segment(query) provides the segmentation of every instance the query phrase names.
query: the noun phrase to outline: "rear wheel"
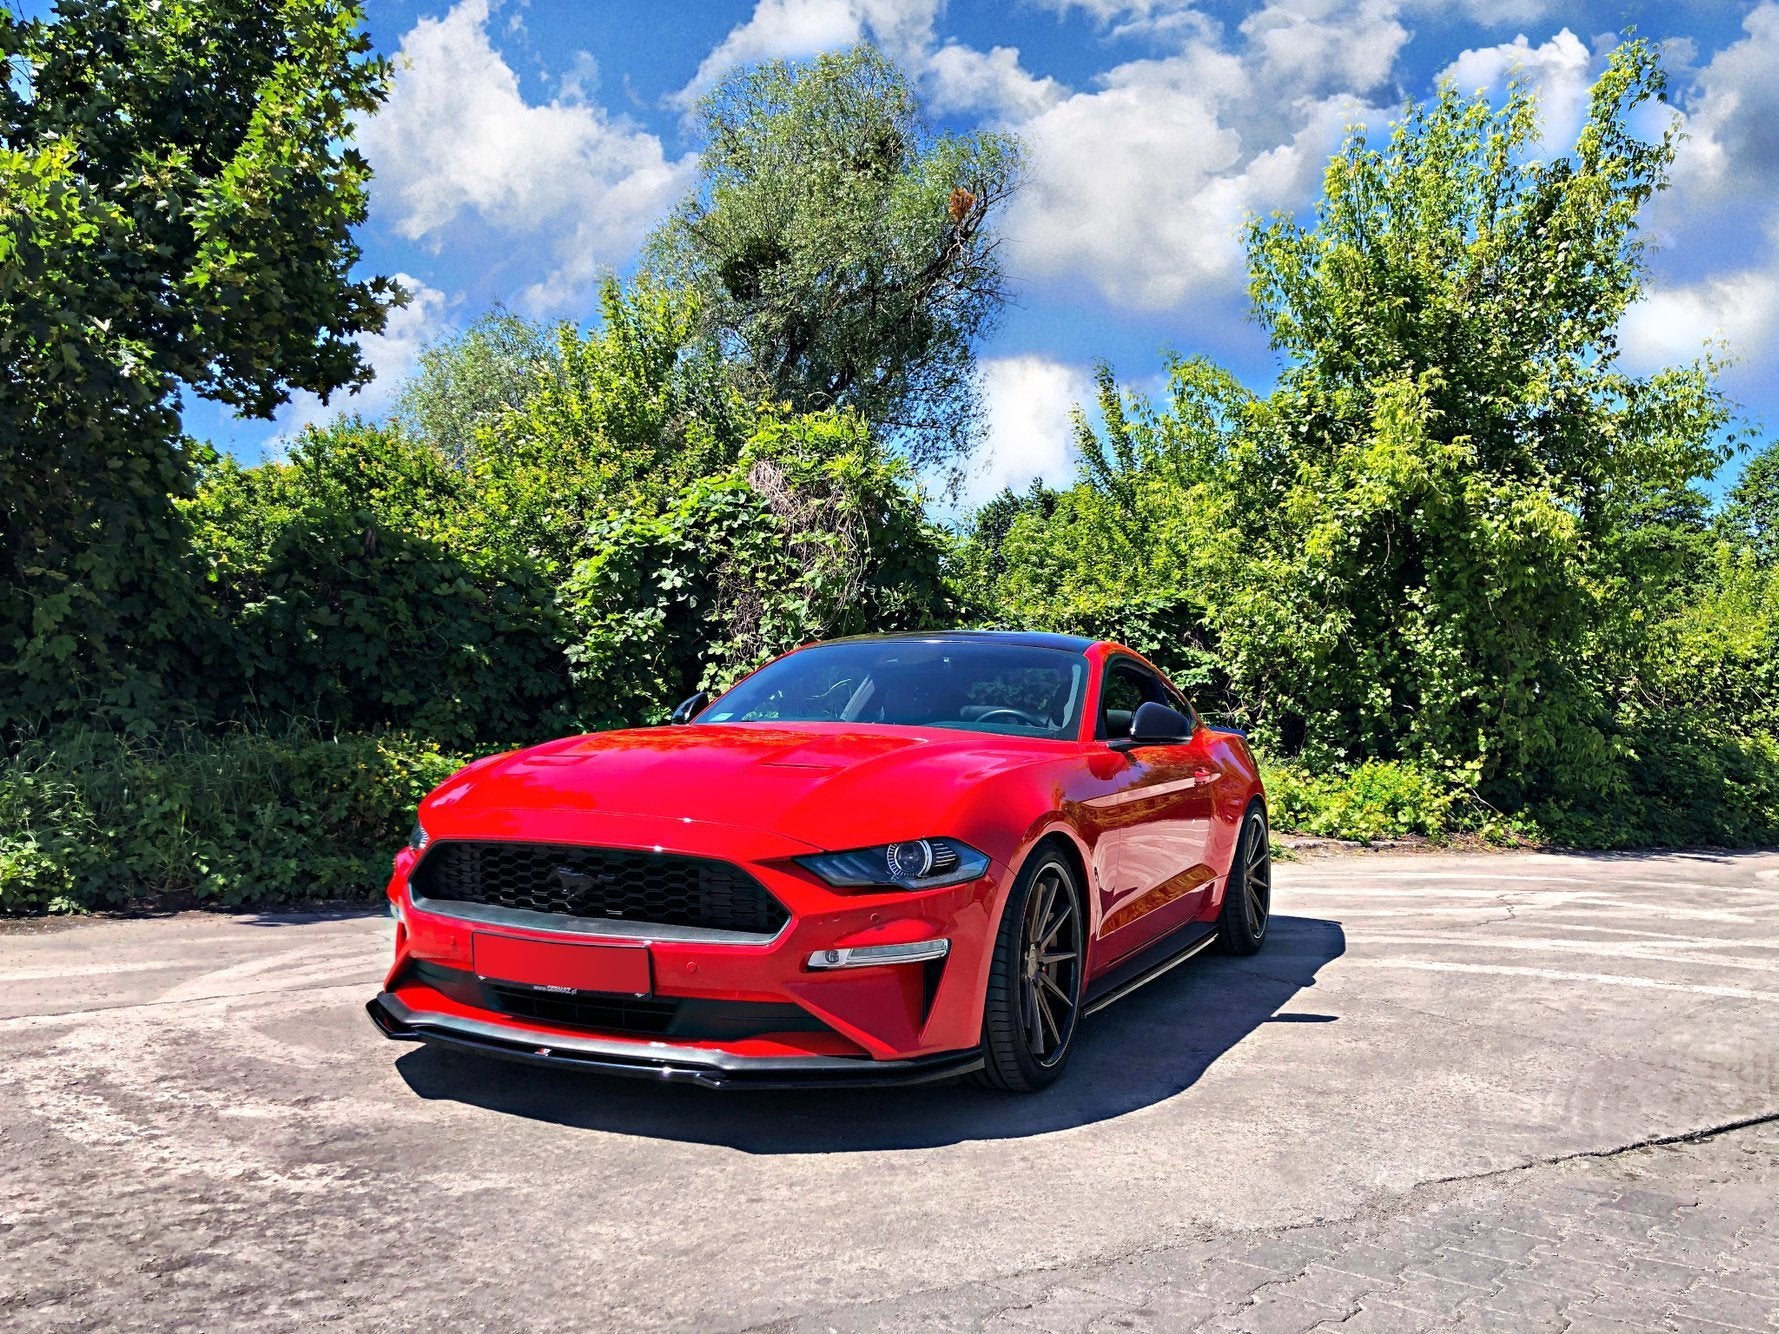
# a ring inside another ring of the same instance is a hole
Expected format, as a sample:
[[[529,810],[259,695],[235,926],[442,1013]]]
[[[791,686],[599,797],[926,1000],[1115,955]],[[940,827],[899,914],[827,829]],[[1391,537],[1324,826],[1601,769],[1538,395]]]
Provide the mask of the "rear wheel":
[[[1030,1092],[1045,1088],[1059,1076],[1067,1059],[1079,1013],[1084,961],[1084,907],[1077,877],[1067,858],[1053,848],[1041,848],[1022,870],[1009,897],[997,937],[985,1004],[982,1039],[985,1067],[977,1076],[978,1083],[1007,1091]]]
[[[1257,800],[1246,812],[1228,877],[1218,929],[1220,947],[1226,952],[1238,955],[1252,955],[1262,947],[1270,919],[1271,887],[1270,837],[1264,809]]]

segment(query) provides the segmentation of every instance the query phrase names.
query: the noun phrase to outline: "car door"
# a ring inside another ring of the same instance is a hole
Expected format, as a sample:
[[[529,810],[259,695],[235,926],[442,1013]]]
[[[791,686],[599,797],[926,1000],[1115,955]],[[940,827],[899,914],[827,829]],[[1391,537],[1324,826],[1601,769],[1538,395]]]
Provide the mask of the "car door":
[[[1130,953],[1204,912],[1214,876],[1207,859],[1214,815],[1214,788],[1220,772],[1210,756],[1205,729],[1196,725],[1192,737],[1183,743],[1143,746],[1123,751],[1103,793],[1090,800],[1105,848],[1100,881],[1101,933],[1108,960]],[[1190,708],[1151,668],[1135,659],[1116,655],[1108,659],[1102,681],[1097,735],[1103,740],[1129,735],[1132,717],[1142,702],[1158,702],[1192,717]]]

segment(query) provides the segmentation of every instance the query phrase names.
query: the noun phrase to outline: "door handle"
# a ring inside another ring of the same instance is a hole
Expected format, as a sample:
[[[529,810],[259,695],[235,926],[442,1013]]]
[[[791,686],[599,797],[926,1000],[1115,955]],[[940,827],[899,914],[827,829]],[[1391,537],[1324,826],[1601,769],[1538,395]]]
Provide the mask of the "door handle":
[[[1222,771],[1214,768],[1199,766],[1190,773],[1195,785],[1205,785],[1215,781],[1222,776]]]

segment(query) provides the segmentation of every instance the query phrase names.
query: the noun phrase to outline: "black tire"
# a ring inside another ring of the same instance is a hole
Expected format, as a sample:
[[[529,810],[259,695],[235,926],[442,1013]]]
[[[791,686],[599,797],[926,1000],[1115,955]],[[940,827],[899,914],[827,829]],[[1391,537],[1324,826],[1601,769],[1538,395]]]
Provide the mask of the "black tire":
[[[1002,1091],[1035,1092],[1055,1082],[1066,1064],[1080,1012],[1085,946],[1085,905],[1077,874],[1066,856],[1053,846],[1040,846],[1023,867],[1009,895],[996,940],[986,996],[982,1032],[983,1069],[974,1076],[975,1082]]]
[[[1255,800],[1244,814],[1242,827],[1231,864],[1218,926],[1219,948],[1226,953],[1244,956],[1256,954],[1263,945],[1271,916],[1270,839],[1264,807]]]

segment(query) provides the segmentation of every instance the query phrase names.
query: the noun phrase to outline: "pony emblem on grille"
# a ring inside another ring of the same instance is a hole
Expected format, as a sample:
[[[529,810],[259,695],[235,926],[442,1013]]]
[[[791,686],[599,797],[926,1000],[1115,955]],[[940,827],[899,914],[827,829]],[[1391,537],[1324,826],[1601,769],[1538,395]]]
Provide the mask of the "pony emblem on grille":
[[[553,871],[554,877],[568,896],[574,912],[584,912],[596,905],[602,896],[600,891],[618,883],[618,878],[608,872],[584,872],[568,866],[556,866]],[[622,917],[622,909],[604,908],[604,915],[611,917]]]

